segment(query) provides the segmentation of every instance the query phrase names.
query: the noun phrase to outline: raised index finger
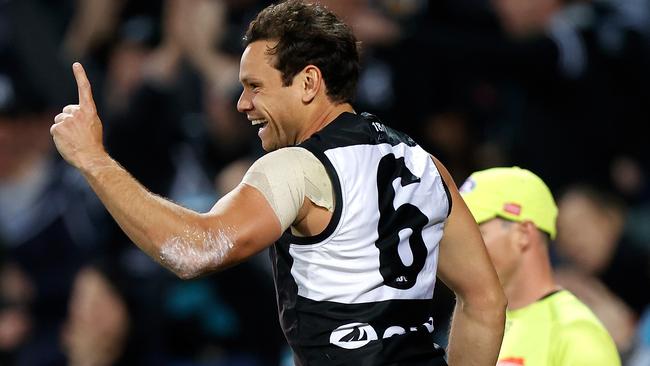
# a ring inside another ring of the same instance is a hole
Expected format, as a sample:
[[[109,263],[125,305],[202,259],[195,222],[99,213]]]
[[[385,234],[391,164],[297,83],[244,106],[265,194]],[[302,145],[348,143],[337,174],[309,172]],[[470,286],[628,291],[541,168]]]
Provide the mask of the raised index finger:
[[[83,67],[78,61],[73,64],[73,71],[76,81],[78,89],[79,99],[79,104],[81,108],[87,108],[89,107],[93,109],[95,108],[95,104],[93,98],[91,87],[90,83],[86,75],[85,71]]]

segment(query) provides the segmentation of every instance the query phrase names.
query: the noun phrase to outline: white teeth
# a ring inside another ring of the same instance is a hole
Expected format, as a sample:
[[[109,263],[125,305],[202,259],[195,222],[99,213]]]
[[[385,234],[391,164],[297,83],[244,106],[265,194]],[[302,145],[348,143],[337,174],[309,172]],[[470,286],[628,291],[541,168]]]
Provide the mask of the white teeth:
[[[263,124],[267,122],[265,119],[258,119],[254,120],[251,120],[251,122],[253,126],[256,125]]]

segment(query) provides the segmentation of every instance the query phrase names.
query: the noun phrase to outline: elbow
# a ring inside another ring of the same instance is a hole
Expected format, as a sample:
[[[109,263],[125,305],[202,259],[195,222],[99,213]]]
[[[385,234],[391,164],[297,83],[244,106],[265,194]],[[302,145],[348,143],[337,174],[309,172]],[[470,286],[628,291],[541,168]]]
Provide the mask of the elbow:
[[[161,249],[159,258],[162,265],[170,271],[177,277],[182,280],[190,280],[198,277],[207,271],[204,261],[198,261],[186,256],[170,255],[170,253]]]
[[[200,276],[201,274],[202,273],[188,271],[186,270],[172,269],[172,271],[176,276],[178,278],[182,280],[191,280],[196,278]]]
[[[158,253],[160,262],[180,279],[187,280],[195,278],[206,273],[223,267],[233,246],[233,242],[223,235],[216,235],[206,230],[195,230],[185,235],[173,237],[162,244]]]
[[[506,317],[506,311],[508,303],[507,298],[501,286],[499,285],[497,290],[495,290],[493,295],[490,296],[489,302],[489,306],[487,312],[487,317],[486,322],[490,323],[490,319],[493,321],[491,323],[495,330],[503,336],[505,331]]]
[[[494,300],[493,305],[497,310],[497,314],[501,317],[503,318],[503,322],[505,323],[505,315],[508,303],[507,296],[506,298],[505,294],[500,286],[499,289],[499,294],[498,298]]]
[[[507,299],[502,287],[498,283],[497,286],[494,286],[490,289],[482,296],[483,300],[481,306],[485,309],[491,309],[494,313],[494,315],[500,316],[505,318],[505,312],[508,304]]]
[[[505,313],[507,307],[508,301],[503,289],[500,284],[498,284],[492,288],[486,296],[489,306],[501,312]]]
[[[505,314],[508,302],[502,287],[497,282],[496,286],[485,286],[479,291],[459,298],[460,304],[465,310],[477,314],[481,314],[486,319],[491,319],[497,322],[505,322]]]

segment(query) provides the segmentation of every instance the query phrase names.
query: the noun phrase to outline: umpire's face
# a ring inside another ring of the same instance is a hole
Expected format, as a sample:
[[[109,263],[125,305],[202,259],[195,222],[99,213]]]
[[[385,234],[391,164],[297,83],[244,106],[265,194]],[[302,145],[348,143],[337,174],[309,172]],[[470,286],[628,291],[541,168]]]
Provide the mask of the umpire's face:
[[[516,274],[522,259],[521,252],[522,251],[518,234],[518,223],[498,218],[494,218],[480,224],[479,227],[489,255],[497,272],[500,281],[503,286],[507,286],[511,278]]]
[[[259,127],[258,135],[261,139],[263,150],[270,151],[298,143],[304,109],[301,100],[300,83],[295,82],[287,86],[283,85],[280,71],[273,67],[275,56],[267,53],[277,42],[269,41],[255,41],[247,46],[241,58],[239,78],[243,86],[243,90],[237,105],[238,111],[245,113],[253,125]]]

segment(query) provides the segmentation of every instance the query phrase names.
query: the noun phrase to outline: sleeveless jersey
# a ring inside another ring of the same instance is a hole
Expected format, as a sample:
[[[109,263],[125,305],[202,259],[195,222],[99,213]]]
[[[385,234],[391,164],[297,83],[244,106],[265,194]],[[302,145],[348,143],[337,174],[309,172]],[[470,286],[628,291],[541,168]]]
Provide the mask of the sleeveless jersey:
[[[331,221],[323,232],[313,237],[294,237],[288,229],[271,250],[281,327],[294,353],[296,365],[444,365],[444,351],[433,342],[432,300],[438,259],[438,244],[442,236],[444,223],[451,209],[449,192],[430,156],[408,136],[385,126],[372,115],[343,113],[323,129],[299,145],[313,153],[324,165],[332,182],[335,195],[335,207]]]

